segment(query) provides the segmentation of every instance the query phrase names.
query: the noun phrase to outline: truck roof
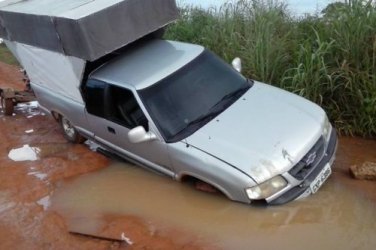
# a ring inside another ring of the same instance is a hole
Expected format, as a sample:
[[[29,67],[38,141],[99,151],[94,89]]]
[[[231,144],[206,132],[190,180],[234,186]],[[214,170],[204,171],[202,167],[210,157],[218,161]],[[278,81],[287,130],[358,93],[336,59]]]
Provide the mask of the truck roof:
[[[95,79],[110,83],[119,86],[133,88],[137,90],[146,88],[172,74],[190,62],[203,52],[204,48],[202,46],[179,42],[155,39],[147,42],[140,46],[128,51],[98,68],[90,76],[91,79]]]
[[[98,11],[109,7],[115,4],[118,4],[124,0],[58,0],[60,1],[52,0],[30,0],[26,1],[16,0],[8,0],[0,3],[0,8],[5,11],[12,12],[21,13],[25,13],[33,15],[44,15],[51,16],[64,17],[74,19],[79,19],[83,17],[94,13]]]
[[[0,0],[0,38],[10,41],[20,43],[70,56],[76,57],[91,62],[95,61],[131,43],[168,25],[179,17],[179,12],[175,0],[4,0]]]

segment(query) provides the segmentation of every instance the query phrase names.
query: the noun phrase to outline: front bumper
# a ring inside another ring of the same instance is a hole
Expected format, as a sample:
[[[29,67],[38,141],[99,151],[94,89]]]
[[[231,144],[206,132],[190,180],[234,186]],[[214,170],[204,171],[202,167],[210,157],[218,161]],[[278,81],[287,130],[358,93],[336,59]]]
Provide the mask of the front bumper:
[[[332,129],[329,141],[327,145],[326,149],[322,158],[308,175],[296,185],[291,188],[281,195],[274,199],[266,202],[271,205],[278,205],[286,203],[293,200],[307,196],[311,194],[310,185],[321,172],[327,164],[332,165],[334,161],[335,157],[335,153],[337,148],[338,140],[337,135],[335,129]]]

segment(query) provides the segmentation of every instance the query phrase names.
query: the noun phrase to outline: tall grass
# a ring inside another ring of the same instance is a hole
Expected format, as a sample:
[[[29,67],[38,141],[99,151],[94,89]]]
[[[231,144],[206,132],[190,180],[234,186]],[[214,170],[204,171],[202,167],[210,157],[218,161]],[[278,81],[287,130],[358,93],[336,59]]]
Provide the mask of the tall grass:
[[[342,134],[359,135],[367,137],[376,137],[376,7],[374,1],[350,0],[333,8],[324,15],[317,14],[298,18],[289,13],[286,5],[277,1],[240,0],[242,1],[230,1],[219,8],[205,10],[187,6],[181,10],[182,18],[167,30],[166,38],[201,44],[213,51],[229,62],[236,56],[240,56],[243,61],[244,69],[243,74],[248,77],[275,85],[305,97],[321,105],[327,112],[331,120]]]

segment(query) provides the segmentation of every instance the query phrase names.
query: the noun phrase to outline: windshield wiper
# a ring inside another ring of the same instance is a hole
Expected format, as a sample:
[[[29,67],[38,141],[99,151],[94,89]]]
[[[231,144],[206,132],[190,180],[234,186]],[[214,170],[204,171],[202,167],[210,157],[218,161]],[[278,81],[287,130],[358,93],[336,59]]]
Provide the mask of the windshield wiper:
[[[247,85],[247,86],[244,87],[234,91],[235,92],[232,92],[224,96],[216,105],[223,102],[224,101],[229,99],[233,99],[234,97],[234,99],[239,97],[247,91],[247,90],[251,87]]]
[[[186,126],[181,130],[173,136],[173,138],[177,138],[179,137],[187,131],[189,127],[192,131],[192,127],[196,127],[196,126],[201,127],[202,124],[206,124],[207,123],[213,119],[230,105],[233,103],[228,100],[233,100],[238,98],[248,90],[248,89],[252,86],[248,85],[244,87],[236,90],[226,95],[217,103],[211,108],[210,108],[209,112],[205,114],[200,116],[196,119],[186,124]],[[194,130],[198,129],[196,128],[197,129],[193,129]]]
[[[243,94],[244,92],[250,88],[250,86],[246,86],[237,90],[226,95],[216,104],[211,108],[207,114],[205,114],[190,122],[186,125],[185,129],[192,126],[197,124],[201,124],[209,121],[216,117],[219,114],[228,106],[226,105],[220,105],[226,100],[230,99],[237,98]]]
[[[201,124],[205,122],[209,121],[216,117],[222,110],[215,109],[206,114],[201,116],[194,120],[188,123],[186,127],[190,127],[197,124]]]
[[[206,114],[201,116],[194,120],[186,124],[186,126],[181,130],[173,136],[173,138],[177,138],[189,130],[190,132],[192,129],[192,127],[196,127],[192,130],[197,130],[197,128],[201,127],[202,124],[205,124],[215,118],[218,114],[222,112],[222,109],[219,109],[215,108],[214,110],[215,105],[210,112]]]

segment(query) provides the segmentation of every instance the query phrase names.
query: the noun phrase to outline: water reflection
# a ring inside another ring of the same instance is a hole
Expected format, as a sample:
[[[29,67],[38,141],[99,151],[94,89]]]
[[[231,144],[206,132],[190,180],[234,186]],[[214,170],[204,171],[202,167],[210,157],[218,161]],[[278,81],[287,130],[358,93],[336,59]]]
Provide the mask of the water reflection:
[[[114,163],[111,167],[95,173],[89,174],[61,183],[52,198],[52,209],[56,210],[67,218],[72,228],[96,231],[103,223],[102,218],[106,215],[132,215],[144,218],[152,224],[160,229],[175,227],[194,232],[201,237],[217,243],[219,248],[246,249],[252,248],[259,249],[283,248],[302,249],[316,249],[323,246],[328,249],[370,249],[369,246],[376,246],[375,229],[376,212],[373,204],[357,197],[351,191],[346,189],[332,177],[317,194],[307,199],[276,207],[252,207],[227,200],[225,197],[203,193],[195,190],[188,185],[184,185],[124,163]]]
[[[19,114],[23,114],[28,118],[32,118],[32,117],[40,115],[44,115],[44,113],[38,108],[38,104],[39,105],[37,101],[33,101],[31,102],[19,103],[14,107],[15,113]]]

